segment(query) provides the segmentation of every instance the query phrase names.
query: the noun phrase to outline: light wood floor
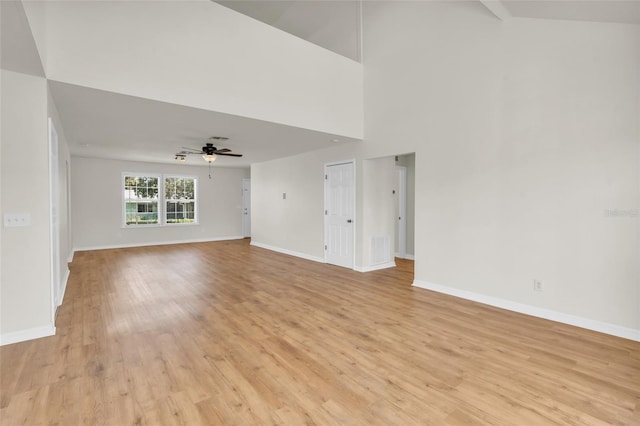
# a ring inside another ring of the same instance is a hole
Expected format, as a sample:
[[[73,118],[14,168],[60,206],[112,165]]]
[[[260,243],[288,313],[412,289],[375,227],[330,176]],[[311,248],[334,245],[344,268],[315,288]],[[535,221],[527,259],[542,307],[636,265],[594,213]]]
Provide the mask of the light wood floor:
[[[58,314],[57,336],[0,347],[1,372],[0,421],[1,425],[42,424],[75,425],[163,425],[354,424],[363,425],[470,424],[523,425],[568,424],[581,425],[640,424],[640,343],[525,316],[412,287],[413,262],[399,260],[399,267],[365,274],[250,247],[247,240],[85,252],[76,253],[65,299]]]

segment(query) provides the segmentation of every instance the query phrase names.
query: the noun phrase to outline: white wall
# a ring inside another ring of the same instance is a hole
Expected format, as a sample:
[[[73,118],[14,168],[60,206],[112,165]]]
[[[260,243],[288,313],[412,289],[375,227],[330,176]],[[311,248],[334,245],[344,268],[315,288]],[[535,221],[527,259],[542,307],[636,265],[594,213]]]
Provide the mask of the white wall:
[[[524,301],[530,297],[531,277],[541,278],[546,289],[533,300],[543,307],[640,330],[640,285],[637,211],[640,206],[639,164],[640,26],[522,20],[507,23],[505,98],[503,102],[503,141],[509,145],[498,157],[505,167],[495,172],[501,183],[497,193],[510,201],[501,206],[498,219],[502,224],[500,256],[505,260],[492,291],[507,295],[509,299]],[[606,210],[636,211],[636,217],[607,217]]]
[[[631,25],[516,19],[500,22],[478,2],[368,2],[364,4],[365,141],[356,148],[330,151],[335,160],[355,156],[358,161],[405,152],[416,152],[415,201],[415,273],[416,283],[513,308],[640,340],[640,279],[638,210],[640,206],[639,150],[640,60],[640,27]],[[300,156],[255,166],[254,195],[258,201],[270,182],[305,180],[304,172],[287,175]],[[254,233],[264,240],[275,239],[282,230],[274,221],[254,223]],[[304,170],[315,170],[328,158],[324,152],[303,157]],[[295,242],[296,249],[306,253],[320,246],[322,232],[315,232],[315,241]],[[315,195],[307,193],[304,205],[318,204],[323,197],[320,184]],[[367,183],[359,182],[359,211],[371,208],[362,193]],[[533,279],[542,280],[544,291],[533,292]],[[356,226],[359,241],[365,241],[364,229]],[[364,246],[356,247],[362,260]],[[308,212],[301,203],[299,213]],[[625,213],[611,216],[610,211]]]
[[[40,50],[44,52],[47,77],[53,80],[150,99],[168,102],[357,138],[362,138],[362,68],[360,64],[210,1],[163,2],[111,2],[75,1],[71,2],[44,2],[32,4],[25,8]]]
[[[11,71],[44,77],[44,72],[33,37],[29,28],[29,23],[23,8],[23,4],[19,1],[4,1],[0,3],[0,13],[1,17],[0,26],[0,60],[2,68]]]
[[[47,127],[47,86],[44,78],[2,70],[0,77],[2,111],[1,124],[1,185],[2,213],[26,213],[30,215],[30,226],[3,228],[1,236],[0,323],[0,343],[4,344],[54,334],[50,277],[48,144]]]
[[[249,169],[212,167],[212,179],[208,180],[208,168],[179,164],[173,165],[74,157],[72,159],[72,200],[74,248],[78,250],[107,247],[115,247],[176,242],[197,241],[236,238],[242,238],[242,179],[249,177]],[[197,180],[199,225],[178,225],[132,228],[122,228],[122,172],[137,172],[197,176]]]
[[[251,168],[252,184],[252,242],[319,260],[324,259],[324,166],[328,163],[353,160],[361,156],[362,144],[358,142],[268,162],[253,164]],[[394,181],[387,179],[394,174],[394,162],[392,157],[365,161],[361,159],[355,162],[356,181],[355,252],[355,269],[368,270],[370,265],[371,236],[388,236],[391,242],[389,252],[392,261],[394,231],[393,217],[394,201],[392,193]],[[285,201],[281,198],[284,192],[288,195]]]
[[[34,44],[33,49],[36,50],[42,67],[45,73],[47,68],[46,63],[47,54],[46,50],[47,42],[47,36],[46,31],[48,26],[47,23],[46,10],[51,2],[41,1],[25,1],[19,0],[25,14]]]
[[[640,70],[640,34],[638,26],[607,24],[515,19],[505,23],[495,20],[477,5],[462,3],[439,4],[431,3],[365,4],[365,127],[367,142],[383,150],[392,134],[401,143],[400,151],[416,150],[416,280],[514,302],[634,330],[640,329],[637,217],[606,218],[606,209],[638,209],[638,102]],[[543,280],[544,292],[533,293],[533,278]]]
[[[361,240],[361,254],[363,271],[371,267],[392,266],[395,252],[394,242],[397,222],[395,212],[397,201],[393,191],[396,186],[396,174],[394,156],[365,160],[361,163],[362,173],[361,185],[362,201],[362,211],[359,216],[362,223]],[[374,249],[372,245],[374,239],[385,238],[388,244],[384,261],[374,259]]]
[[[253,164],[251,168],[252,184],[252,242],[304,254],[315,259],[324,259],[324,197],[324,163],[332,161],[348,160],[350,158],[333,158],[329,150],[321,153],[310,153],[268,162]],[[286,199],[281,198],[286,192]]]

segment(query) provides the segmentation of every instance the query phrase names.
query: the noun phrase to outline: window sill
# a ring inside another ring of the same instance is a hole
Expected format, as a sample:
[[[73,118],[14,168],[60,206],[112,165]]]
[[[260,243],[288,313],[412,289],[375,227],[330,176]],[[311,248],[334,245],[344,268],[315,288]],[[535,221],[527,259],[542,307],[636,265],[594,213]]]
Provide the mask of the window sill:
[[[120,229],[134,229],[157,228],[172,227],[195,226],[199,226],[198,221],[193,223],[176,223],[154,224],[140,224],[122,225]]]

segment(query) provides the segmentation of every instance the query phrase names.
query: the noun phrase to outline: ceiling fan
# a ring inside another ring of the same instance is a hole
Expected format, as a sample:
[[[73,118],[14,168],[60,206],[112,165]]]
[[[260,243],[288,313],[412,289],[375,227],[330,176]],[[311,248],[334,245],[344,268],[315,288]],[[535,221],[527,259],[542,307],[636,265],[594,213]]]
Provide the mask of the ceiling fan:
[[[227,141],[228,137],[214,136],[209,138],[205,145],[200,150],[187,147],[182,147],[182,150],[176,153],[174,159],[182,162],[186,161],[186,157],[189,155],[202,155],[203,159],[210,164],[216,159],[218,155],[225,156],[242,157],[242,154],[238,154],[232,153],[230,149],[226,148],[217,148],[214,143]]]

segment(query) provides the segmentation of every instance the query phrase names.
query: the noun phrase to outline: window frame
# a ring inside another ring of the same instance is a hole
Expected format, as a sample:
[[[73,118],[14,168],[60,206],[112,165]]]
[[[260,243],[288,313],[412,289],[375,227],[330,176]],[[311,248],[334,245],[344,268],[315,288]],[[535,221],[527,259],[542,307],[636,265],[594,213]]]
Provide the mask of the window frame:
[[[199,224],[198,204],[198,180],[197,176],[189,175],[184,175],[169,174],[165,175],[162,175],[162,191],[163,205],[162,203],[163,211],[163,226],[174,226],[197,225]],[[166,179],[193,179],[194,183],[194,196],[193,200],[194,204],[194,221],[189,223],[189,222],[178,223],[170,222],[172,223],[167,222],[167,217],[168,211],[166,211],[166,206],[167,200],[165,195],[166,191],[165,187]]]
[[[122,172],[120,189],[121,193],[121,228],[152,228],[170,226],[190,226],[199,225],[198,176],[192,175],[166,174],[136,172]],[[158,217],[157,223],[145,224],[127,224],[127,212],[126,181],[126,177],[139,177],[154,178],[158,179],[157,215]],[[194,222],[172,223],[167,222],[167,215],[165,189],[165,180],[169,178],[178,179],[193,179],[194,183]]]
[[[122,176],[120,189],[122,200],[121,206],[122,212],[122,228],[137,228],[156,227],[161,225],[161,195],[162,175],[154,173],[122,172]],[[127,202],[128,200],[126,196],[126,177],[133,177],[138,178],[142,177],[149,178],[153,178],[158,180],[158,197],[156,198],[158,206],[157,207],[157,223],[145,224],[127,224]]]

